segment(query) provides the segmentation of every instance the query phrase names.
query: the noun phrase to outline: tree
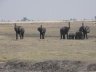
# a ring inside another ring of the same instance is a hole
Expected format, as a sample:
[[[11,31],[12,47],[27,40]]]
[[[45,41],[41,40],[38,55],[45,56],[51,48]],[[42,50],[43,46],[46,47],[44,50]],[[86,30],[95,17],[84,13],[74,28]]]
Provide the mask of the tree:
[[[29,21],[29,19],[27,17],[22,17],[24,18],[20,20],[22,21]]]

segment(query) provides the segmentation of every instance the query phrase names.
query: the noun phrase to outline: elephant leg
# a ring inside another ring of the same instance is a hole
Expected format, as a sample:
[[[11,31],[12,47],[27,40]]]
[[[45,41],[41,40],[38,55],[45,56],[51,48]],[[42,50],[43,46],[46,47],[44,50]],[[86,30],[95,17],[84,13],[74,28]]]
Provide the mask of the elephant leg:
[[[40,34],[40,40],[42,37],[41,32]]]
[[[20,38],[21,40],[22,38],[22,33],[19,34]]]
[[[76,39],[79,39],[80,36],[79,37],[77,34]]]
[[[61,35],[61,40],[62,38],[62,33]]]
[[[83,35],[81,33],[80,38],[81,39],[83,39]]]
[[[42,39],[44,39],[44,35],[43,34]]]
[[[84,40],[85,38],[85,32],[84,34]]]
[[[74,39],[74,36],[71,38]]]
[[[86,32],[86,39],[88,39],[88,36]]]
[[[65,34],[63,34],[63,39],[65,39]]]
[[[75,36],[73,36],[73,39],[75,39]]]
[[[77,39],[80,39],[80,36],[78,34]]]
[[[43,35],[43,39],[45,39],[45,32]]]
[[[41,34],[41,39],[43,39],[43,34]]]
[[[77,39],[80,39],[80,37],[81,36],[77,35]]]
[[[22,35],[22,40],[24,37],[24,32]]]
[[[45,39],[45,36],[43,34],[43,39]]]
[[[16,33],[16,41],[18,38],[18,33]]]
[[[44,34],[42,34],[42,39],[44,39]]]
[[[70,39],[70,35],[69,34],[68,39]]]
[[[82,39],[82,35],[81,35],[79,39]]]
[[[67,35],[67,40],[68,38],[68,33]]]
[[[22,39],[21,33],[20,35],[19,33],[20,39]]]
[[[77,39],[77,35],[75,35],[74,38]]]
[[[24,35],[24,34],[22,32],[21,37],[22,40]]]
[[[72,39],[74,39],[74,36],[72,36]]]

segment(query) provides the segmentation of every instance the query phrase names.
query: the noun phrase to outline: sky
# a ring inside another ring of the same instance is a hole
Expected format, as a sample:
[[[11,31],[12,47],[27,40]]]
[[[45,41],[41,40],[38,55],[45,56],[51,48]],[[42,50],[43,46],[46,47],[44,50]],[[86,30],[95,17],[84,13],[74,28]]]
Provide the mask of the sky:
[[[96,0],[0,0],[0,20],[19,20],[23,18],[23,17],[27,17],[28,19],[37,20],[55,20],[70,19],[70,18],[77,19],[93,19],[94,17],[95,15],[96,17]]]

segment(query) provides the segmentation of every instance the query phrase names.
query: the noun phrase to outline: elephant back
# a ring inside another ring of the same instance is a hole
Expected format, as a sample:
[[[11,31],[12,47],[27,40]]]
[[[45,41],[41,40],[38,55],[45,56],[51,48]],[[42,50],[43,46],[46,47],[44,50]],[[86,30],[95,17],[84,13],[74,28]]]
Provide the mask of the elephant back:
[[[67,34],[69,30],[69,27],[62,27],[60,30],[61,33],[63,33]]]
[[[77,31],[75,35],[82,36],[84,34],[82,32],[78,31],[78,33]]]
[[[21,33],[19,32],[24,32],[25,31],[23,27],[21,26],[17,26],[14,28],[16,32]]]
[[[67,34],[72,36],[76,34],[73,32],[70,32]]]
[[[46,28],[42,27],[44,28],[38,27],[38,29],[36,29],[40,32],[45,33],[46,32]]]

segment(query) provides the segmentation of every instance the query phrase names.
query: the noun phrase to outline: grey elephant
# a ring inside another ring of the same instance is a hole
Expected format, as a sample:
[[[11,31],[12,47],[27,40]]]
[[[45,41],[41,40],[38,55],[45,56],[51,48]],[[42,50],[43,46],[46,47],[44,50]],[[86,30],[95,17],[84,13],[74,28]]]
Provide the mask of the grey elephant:
[[[77,31],[75,35],[75,39],[84,39],[84,37],[83,32],[79,31]]]
[[[17,40],[19,35],[20,39],[23,39],[24,37],[25,30],[24,29],[22,26],[17,26],[15,22],[14,27],[14,29],[16,33],[16,40]]]
[[[46,28],[44,26],[43,28],[41,24],[40,28],[39,26],[37,30],[40,32],[40,39],[44,39],[45,38]]]
[[[69,33],[68,35],[68,39],[75,39],[75,35],[77,34],[74,33]]]
[[[84,38],[85,40],[85,38],[88,39],[87,33],[90,33],[90,29],[89,26],[84,26],[84,23],[82,23],[82,25],[79,29],[80,32],[83,32]]]
[[[61,28],[60,27],[60,31],[61,39],[65,39],[66,34],[67,36],[67,40],[68,38],[68,33],[70,28],[70,21],[68,24],[69,26],[67,26],[69,27],[65,26]]]

